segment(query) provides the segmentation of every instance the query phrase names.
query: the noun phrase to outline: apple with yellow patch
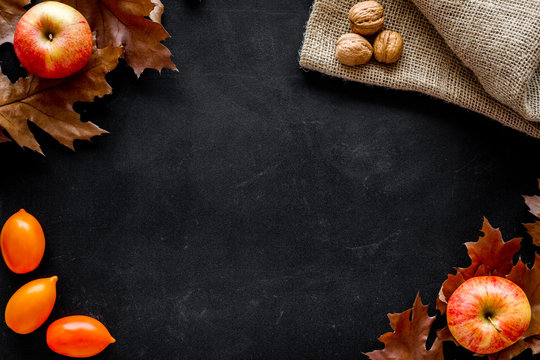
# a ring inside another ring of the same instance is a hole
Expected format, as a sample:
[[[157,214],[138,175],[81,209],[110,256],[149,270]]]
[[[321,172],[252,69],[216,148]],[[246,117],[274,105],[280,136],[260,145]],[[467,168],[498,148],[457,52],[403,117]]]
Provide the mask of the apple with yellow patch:
[[[518,285],[504,278],[496,276],[481,276],[471,278],[459,286],[449,299],[447,309],[447,318],[449,330],[460,345],[478,354],[488,354],[495,353],[511,345],[520,339],[528,328],[531,318],[531,308],[526,295]]]
[[[14,36],[14,47],[17,57],[25,68],[31,73],[39,77],[50,79],[57,79],[67,77],[81,70],[88,62],[92,53],[93,41],[90,27],[84,16],[74,8],[56,1],[47,1],[31,7],[20,20],[16,28]]]

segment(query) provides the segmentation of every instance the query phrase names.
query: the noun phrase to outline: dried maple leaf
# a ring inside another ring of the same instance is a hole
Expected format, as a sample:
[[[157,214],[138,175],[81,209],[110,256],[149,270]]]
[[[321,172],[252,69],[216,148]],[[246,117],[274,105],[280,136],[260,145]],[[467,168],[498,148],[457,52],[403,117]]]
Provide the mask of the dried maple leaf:
[[[525,202],[529,208],[531,213],[537,217],[540,218],[540,196],[524,196]]]
[[[529,208],[530,212],[538,218],[540,218],[540,196],[524,196],[525,202]],[[534,245],[540,246],[540,221],[537,221],[533,223],[524,224],[527,230],[533,241]],[[539,189],[540,187],[540,179],[539,181]]]
[[[437,338],[429,350],[426,349],[426,343],[430,330],[435,318],[428,315],[428,306],[423,304],[418,294],[412,308],[402,313],[388,314],[391,326],[394,331],[383,334],[379,339],[386,347],[382,350],[377,350],[366,354],[371,360],[392,360],[396,359],[405,360],[444,360],[443,353],[442,342]]]
[[[28,127],[27,120],[34,123],[64,145],[72,149],[74,140],[79,139],[88,139],[106,132],[90,122],[81,122],[79,114],[73,110],[73,103],[78,102],[92,102],[97,97],[101,97],[113,91],[105,79],[105,75],[117,66],[118,60],[122,53],[122,49],[118,47],[110,47],[105,49],[95,51],[86,67],[75,75],[64,79],[54,80],[42,79],[31,75],[25,78],[20,79],[14,84],[4,75],[0,71],[0,124],[19,145],[41,153],[41,148]]]
[[[532,239],[535,246],[540,246],[540,221],[537,221],[537,222],[525,224],[524,225]]]
[[[161,19],[164,12],[164,6],[160,0],[151,0],[152,2],[155,6],[153,10],[151,12],[149,16],[152,21],[159,23],[161,23]]]
[[[480,236],[478,241],[465,243],[472,264],[466,268],[456,268],[457,274],[455,275],[449,274],[447,279],[441,287],[437,301],[437,309],[444,315],[446,311],[447,301],[460,284],[474,276],[491,275],[505,276],[512,270],[513,262],[513,257],[520,247],[521,238],[516,238],[504,243],[500,230],[492,227],[485,217],[482,229],[484,236]]]
[[[155,8],[155,4],[150,0],[63,0],[63,2],[78,9],[87,19],[92,29],[97,34],[96,42],[99,49],[109,46],[123,46],[125,50],[124,56],[126,61],[133,69],[138,77],[147,68],[152,68],[160,71],[164,68],[178,70],[171,60],[171,52],[160,42],[171,37],[161,24],[147,19]]]
[[[0,0],[0,44],[8,42],[12,42],[16,26],[19,20],[25,12],[24,6],[30,4],[30,0]]]
[[[447,325],[442,329],[437,331],[437,339],[438,339],[443,342],[450,341],[454,342],[457,346],[460,346],[455,339],[451,333]]]
[[[0,127],[0,143],[7,142],[11,141],[10,140],[10,139],[6,137],[4,133],[4,129]]]
[[[462,273],[471,276],[476,272],[479,266],[483,265],[490,274],[502,276],[506,275],[512,270],[513,264],[513,256],[520,248],[522,238],[515,238],[507,242],[504,241],[500,230],[492,227],[485,217],[481,232],[485,235],[480,237],[478,241],[465,243],[468,250],[468,254],[471,259],[471,265],[467,268],[463,268],[457,269]]]
[[[520,340],[511,346],[498,353],[488,355],[489,360],[509,360],[517,356],[527,349],[531,349],[533,354],[537,354],[540,353],[540,337],[531,337]]]

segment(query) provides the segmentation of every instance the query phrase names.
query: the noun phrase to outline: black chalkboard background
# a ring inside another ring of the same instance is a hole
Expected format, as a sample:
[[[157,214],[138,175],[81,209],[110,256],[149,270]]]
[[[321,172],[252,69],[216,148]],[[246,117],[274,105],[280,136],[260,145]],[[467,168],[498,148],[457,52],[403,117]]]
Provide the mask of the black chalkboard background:
[[[22,207],[36,216],[45,228],[47,243],[45,258],[37,271],[20,277],[0,264],[0,302],[3,306],[18,287],[34,278],[59,275],[58,300],[49,322],[31,336],[18,336],[0,324],[0,359],[62,359],[47,349],[44,338],[46,326],[56,318],[72,314],[90,314],[104,321],[117,341],[97,359],[363,359],[362,353],[382,347],[376,337],[390,329],[385,313],[403,311],[411,306],[418,291],[426,302],[434,304],[440,284],[453,266],[468,266],[464,242],[477,240],[484,215],[507,237],[526,236],[521,223],[533,220],[520,195],[538,193],[540,142],[485,118],[425,96],[348,83],[300,70],[297,59],[312,0],[207,0],[199,1],[166,0],[165,25],[173,37],[165,43],[175,56],[180,73],[148,71],[138,80],[124,65],[108,76],[115,94],[95,103],[76,105],[84,120],[95,122],[112,133],[76,146],[76,154],[62,147],[34,126],[47,157],[24,151],[13,144],[0,144],[0,222]],[[13,77],[18,72],[10,44],[0,47],[2,65]],[[466,353],[448,345],[447,359],[467,358]],[[522,254],[529,261],[534,251],[527,236]]]

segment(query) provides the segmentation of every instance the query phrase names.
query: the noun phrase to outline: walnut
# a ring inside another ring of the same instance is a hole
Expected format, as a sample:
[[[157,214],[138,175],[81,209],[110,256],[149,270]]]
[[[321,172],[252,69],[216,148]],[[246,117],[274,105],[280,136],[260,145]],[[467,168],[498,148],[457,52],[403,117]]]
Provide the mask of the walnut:
[[[350,9],[349,14],[350,25],[353,32],[363,35],[370,35],[376,33],[383,27],[384,19],[383,15],[384,11],[383,7],[378,2],[369,0],[369,1],[359,2]]]
[[[378,35],[375,40],[373,46],[374,51],[374,55],[377,61],[388,64],[396,62],[400,57],[402,53],[403,47],[403,40],[399,33],[395,32],[396,31],[385,30]]]
[[[362,36],[354,33],[349,33],[341,36],[336,45],[336,57],[343,65],[354,66],[363,64],[367,62],[371,59],[373,53],[373,49],[370,43]]]

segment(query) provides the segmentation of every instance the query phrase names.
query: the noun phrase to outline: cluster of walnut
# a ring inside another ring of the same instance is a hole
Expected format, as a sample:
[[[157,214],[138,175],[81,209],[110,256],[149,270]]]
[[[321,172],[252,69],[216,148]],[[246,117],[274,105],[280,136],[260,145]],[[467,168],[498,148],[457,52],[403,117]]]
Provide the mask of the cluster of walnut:
[[[350,66],[355,66],[367,63],[373,55],[377,61],[388,64],[396,62],[401,56],[403,48],[403,40],[399,33],[389,30],[384,30],[376,37],[372,46],[362,35],[371,35],[376,33],[381,30],[384,24],[384,9],[378,2],[370,0],[357,3],[349,10],[349,17],[352,33],[345,34],[340,37],[336,45],[336,54],[337,58],[342,64]]]

